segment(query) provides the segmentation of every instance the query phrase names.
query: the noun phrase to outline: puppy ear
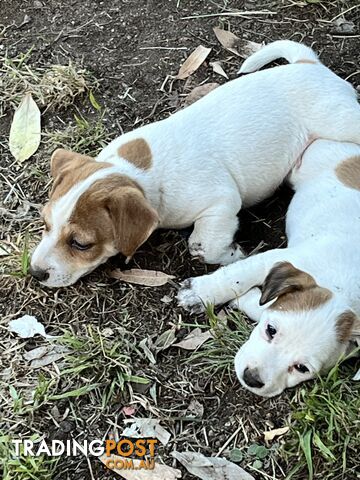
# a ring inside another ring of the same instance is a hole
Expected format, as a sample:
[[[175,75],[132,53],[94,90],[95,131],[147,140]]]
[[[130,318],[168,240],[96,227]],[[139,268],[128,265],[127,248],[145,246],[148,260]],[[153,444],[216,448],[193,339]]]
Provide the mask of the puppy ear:
[[[65,149],[59,148],[53,152],[50,162],[51,170],[51,174],[53,178],[58,177],[59,173],[68,167],[79,167],[85,164],[90,160],[93,161],[91,157],[73,152]]]
[[[317,285],[313,277],[305,272],[298,269],[288,262],[280,262],[275,264],[268,274],[262,287],[262,293],[259,304],[263,305],[276,298],[291,292],[309,289],[317,286]]]
[[[108,202],[107,208],[110,214],[114,226],[116,246],[119,251],[127,257],[132,257],[135,252],[149,237],[159,224],[159,218],[157,213],[150,205],[139,188],[129,187],[124,188],[120,188],[117,192],[113,192]]]
[[[352,310],[348,310],[339,315],[336,321],[336,332],[337,338],[339,342],[344,343],[350,340],[354,340],[359,339],[360,343],[360,320]]]

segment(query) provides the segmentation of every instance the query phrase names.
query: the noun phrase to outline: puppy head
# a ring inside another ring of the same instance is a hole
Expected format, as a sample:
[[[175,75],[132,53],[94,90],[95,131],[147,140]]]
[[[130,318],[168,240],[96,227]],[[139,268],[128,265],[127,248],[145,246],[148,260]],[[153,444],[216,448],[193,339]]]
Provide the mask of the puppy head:
[[[260,304],[265,304],[274,301],[263,313],[259,323],[253,331],[249,339],[239,350],[235,359],[235,366],[238,378],[244,387],[261,396],[270,397],[280,394],[283,390],[315,377],[321,372],[330,369],[346,351],[352,339],[360,335],[360,322],[354,313],[343,304],[328,290],[317,285],[314,279],[309,274],[297,269],[291,263],[279,263],[274,266],[264,282]]]
[[[86,156],[60,149],[55,151],[51,159],[51,174],[55,178],[49,201],[45,206],[42,213],[45,226],[42,239],[32,255],[30,272],[45,285],[52,287],[66,286],[74,283],[77,279],[91,271],[110,257],[120,252],[130,258],[140,245],[144,243],[158,224],[158,216],[155,210],[150,206],[138,184],[126,176],[117,173],[111,164],[97,162]]]

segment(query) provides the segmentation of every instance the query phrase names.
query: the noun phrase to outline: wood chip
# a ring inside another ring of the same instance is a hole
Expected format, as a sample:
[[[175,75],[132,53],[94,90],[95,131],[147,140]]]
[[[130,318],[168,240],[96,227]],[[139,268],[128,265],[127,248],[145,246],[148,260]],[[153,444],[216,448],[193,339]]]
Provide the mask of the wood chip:
[[[276,437],[283,435],[289,431],[289,427],[287,426],[285,427],[279,428],[264,432],[264,437],[265,441],[271,441]]]

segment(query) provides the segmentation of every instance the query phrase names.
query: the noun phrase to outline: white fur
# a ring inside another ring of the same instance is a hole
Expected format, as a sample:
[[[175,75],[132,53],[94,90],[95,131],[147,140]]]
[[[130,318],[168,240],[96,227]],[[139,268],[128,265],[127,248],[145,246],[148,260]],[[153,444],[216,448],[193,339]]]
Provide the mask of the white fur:
[[[240,348],[235,361],[236,371],[242,384],[259,395],[268,396],[276,395],[286,388],[313,377],[322,370],[333,366],[347,347],[336,339],[336,320],[341,313],[351,310],[360,316],[360,251],[356,239],[360,238],[360,191],[346,186],[337,177],[335,171],[337,165],[344,160],[360,153],[360,145],[322,140],[316,140],[304,153],[300,168],[293,168],[289,180],[296,192],[289,206],[286,221],[288,248],[271,250],[250,257],[218,270],[212,274],[192,279],[191,284],[181,290],[178,296],[180,305],[190,309],[201,310],[206,303],[222,304],[233,299],[232,306],[238,307],[259,323],[252,333],[249,340]],[[261,285],[271,268],[279,261],[290,261],[295,267],[310,274],[320,286],[332,291],[332,298],[315,310],[304,310],[300,312],[281,312],[269,309],[269,305],[259,306],[260,290],[254,287]],[[249,388],[243,380],[243,374],[246,367],[258,370],[261,379],[265,386],[261,388]],[[297,363],[305,364],[309,369],[310,373],[289,372],[288,368]],[[278,331],[271,343],[266,336],[265,328],[269,321]]]

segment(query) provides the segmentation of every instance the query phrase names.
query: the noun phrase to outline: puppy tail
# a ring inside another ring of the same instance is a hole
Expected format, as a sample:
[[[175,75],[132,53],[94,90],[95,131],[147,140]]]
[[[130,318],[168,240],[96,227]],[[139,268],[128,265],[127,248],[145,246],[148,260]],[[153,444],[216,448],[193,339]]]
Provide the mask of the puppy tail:
[[[267,45],[247,58],[242,65],[238,73],[250,73],[258,70],[265,65],[279,58],[285,58],[290,63],[320,63],[319,59],[312,49],[302,44],[288,40],[279,40]]]

